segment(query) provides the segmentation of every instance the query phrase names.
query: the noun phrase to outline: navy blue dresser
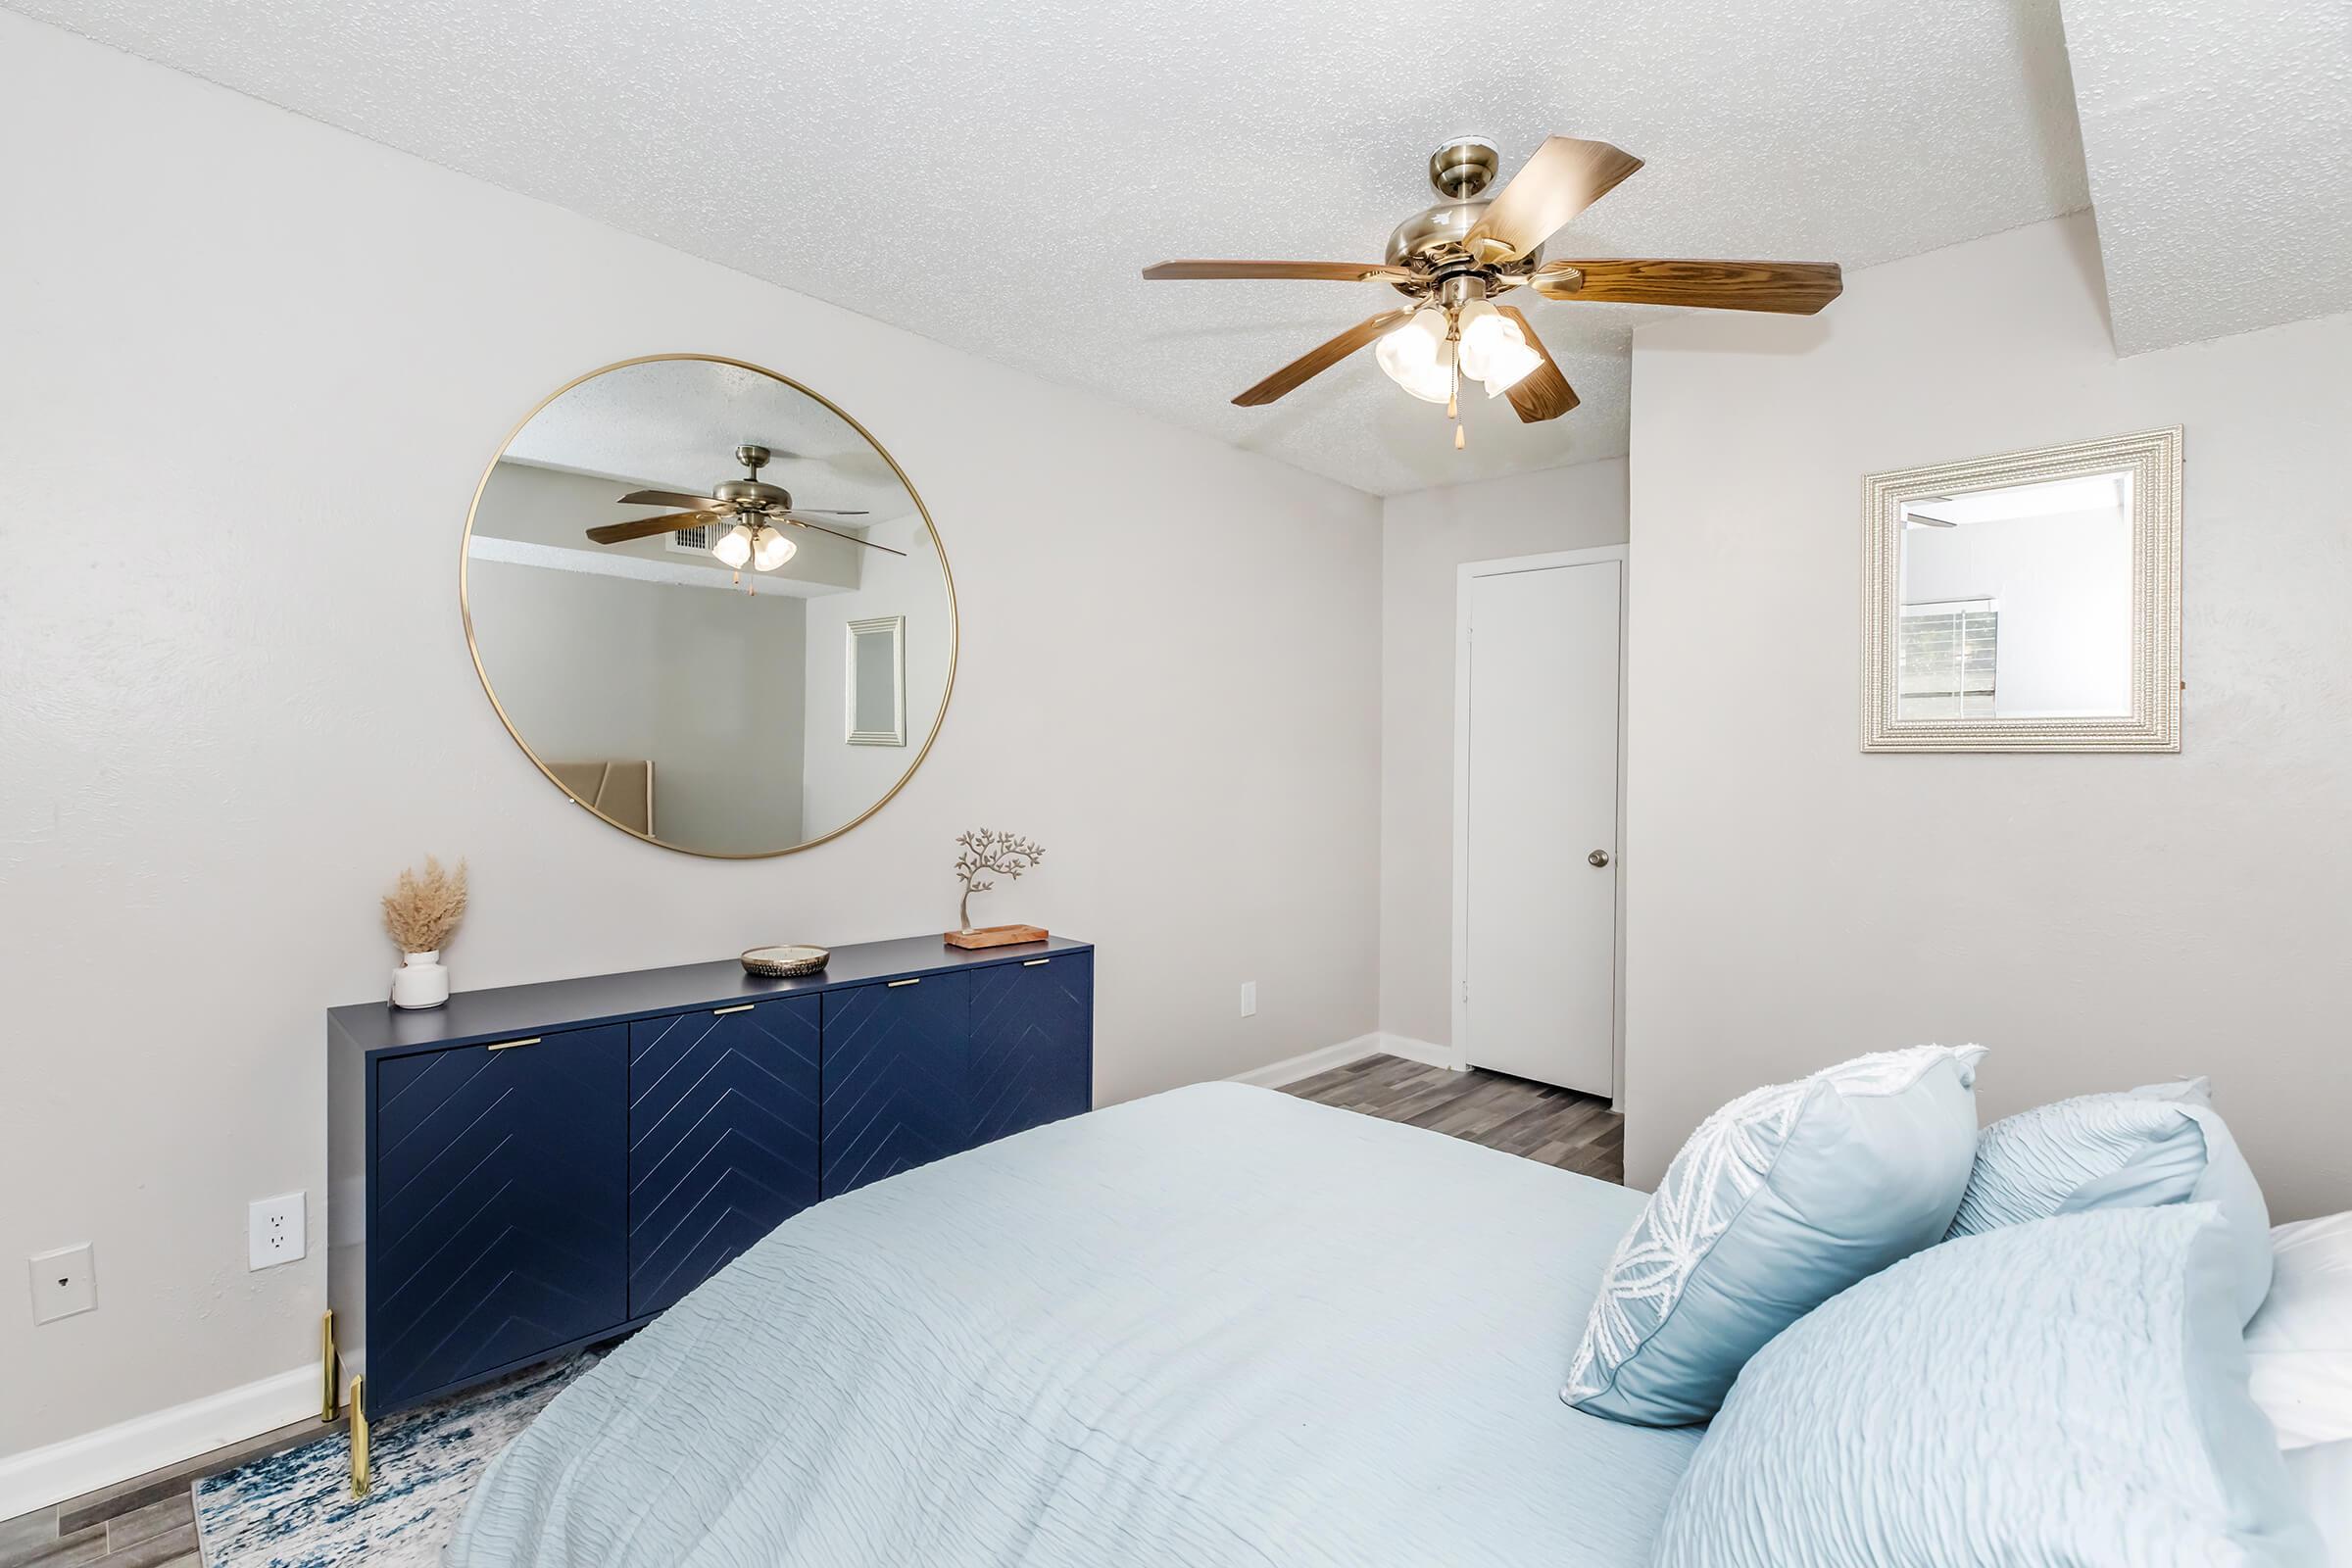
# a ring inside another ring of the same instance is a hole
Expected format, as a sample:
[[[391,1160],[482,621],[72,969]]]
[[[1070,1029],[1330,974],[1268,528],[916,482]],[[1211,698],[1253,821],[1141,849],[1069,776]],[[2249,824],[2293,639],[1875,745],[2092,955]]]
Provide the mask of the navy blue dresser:
[[[893,1173],[1092,1107],[1093,947],[1062,939],[972,953],[927,938],[837,948],[824,973],[799,980],[758,980],[730,961],[456,994],[442,1009],[405,1013],[378,1003],[330,1010],[329,1322],[322,1353],[327,1405],[354,1389],[355,1473],[365,1477],[364,1421],[612,1336],[646,1322],[803,1207]]]

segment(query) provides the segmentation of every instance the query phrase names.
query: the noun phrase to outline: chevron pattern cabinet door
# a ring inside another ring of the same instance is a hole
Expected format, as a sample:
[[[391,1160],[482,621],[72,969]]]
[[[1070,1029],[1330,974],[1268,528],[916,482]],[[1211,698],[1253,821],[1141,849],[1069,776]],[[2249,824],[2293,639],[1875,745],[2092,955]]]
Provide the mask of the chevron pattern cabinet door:
[[[819,998],[805,997],[762,1003],[745,1011],[695,1013],[629,1024],[629,1313],[635,1317],[663,1309],[818,1197]]]
[[[376,1064],[376,1128],[368,1254],[368,1403],[372,1414],[621,1322],[625,1316],[625,1025],[612,1025],[547,1036],[536,1044],[509,1049],[463,1047],[386,1059]]]
[[[971,1144],[969,989],[965,973],[927,975],[914,984],[854,986],[824,994],[821,1130],[823,1197],[834,1197],[875,1180],[959,1152]]]
[[[980,969],[971,976],[973,1145],[1092,1109],[1093,955],[1083,953]]]

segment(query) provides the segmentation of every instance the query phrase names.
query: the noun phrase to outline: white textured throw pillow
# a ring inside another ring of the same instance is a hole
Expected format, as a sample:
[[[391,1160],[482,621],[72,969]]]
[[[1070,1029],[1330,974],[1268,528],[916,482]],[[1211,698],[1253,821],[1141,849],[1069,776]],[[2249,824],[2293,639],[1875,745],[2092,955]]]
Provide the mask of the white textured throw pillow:
[[[2269,1297],[2245,1330],[2253,1396],[2272,1421],[2282,1449],[2352,1440],[2352,1211],[2281,1225],[2272,1231],[2277,1267]]]
[[[1690,1424],[1712,1416],[1746,1359],[1789,1323],[1859,1280],[1941,1238],[1969,1179],[1978,1133],[1973,1082],[1982,1048],[1926,1046],[1856,1057],[1793,1082],[1755,1090],[1718,1109],[1692,1134],[1612,1259],[1570,1369],[1562,1398],[1592,1413],[1645,1425]]]

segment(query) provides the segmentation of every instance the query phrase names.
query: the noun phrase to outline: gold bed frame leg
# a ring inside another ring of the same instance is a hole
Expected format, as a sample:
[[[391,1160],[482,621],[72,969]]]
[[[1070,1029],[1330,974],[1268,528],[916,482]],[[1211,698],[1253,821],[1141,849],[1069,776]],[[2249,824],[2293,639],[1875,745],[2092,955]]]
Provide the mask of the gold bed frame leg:
[[[364,1395],[364,1375],[353,1377],[350,1387],[350,1454],[352,1493],[355,1498],[366,1497],[369,1487],[368,1424],[365,1413]]]
[[[334,1325],[334,1315],[330,1307],[322,1316],[321,1335],[321,1402],[319,1419],[322,1424],[334,1421],[338,1413],[339,1370]]]

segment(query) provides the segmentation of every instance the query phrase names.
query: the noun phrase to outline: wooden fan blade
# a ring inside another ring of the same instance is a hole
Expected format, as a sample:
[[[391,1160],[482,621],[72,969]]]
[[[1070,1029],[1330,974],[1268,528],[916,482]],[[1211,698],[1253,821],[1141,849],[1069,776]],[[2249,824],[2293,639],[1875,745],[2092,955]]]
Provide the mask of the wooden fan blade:
[[[1494,265],[1523,257],[1643,165],[1642,161],[1605,142],[1554,136],[1545,141],[1495,197],[1462,241],[1463,247],[1485,265]]]
[[[905,558],[906,552],[808,521],[799,514],[787,514],[779,519],[793,525],[825,534],[869,548]]]
[[[1384,313],[1355,325],[1270,375],[1231,400],[1238,406],[1252,407],[1274,402],[1368,344],[1413,315],[1410,308]]]
[[[1838,264],[1642,259],[1549,262],[1532,279],[1538,295],[1551,300],[1677,306],[1809,315],[1819,311],[1841,293],[1841,272]]]
[[[1524,315],[1512,306],[1497,306],[1498,312],[1515,321],[1529,345],[1542,357],[1542,365],[1504,392],[1523,422],[1541,422],[1561,416],[1578,406],[1580,400]]]
[[[1379,264],[1275,261],[1182,260],[1159,263],[1143,270],[1142,276],[1149,280],[1189,279],[1291,279],[1401,282],[1410,280],[1415,275],[1405,269]]]
[[[634,521],[610,524],[586,529],[588,539],[601,544],[614,544],[708,524],[713,521],[712,514],[707,512],[689,512]]]
[[[729,504],[710,497],[660,490],[642,490],[629,493],[618,499],[618,505],[650,505],[700,509],[706,511],[726,511]]]
[[[867,515],[867,512],[863,510],[837,510],[795,508],[792,513],[796,515],[811,516],[852,517]]]

